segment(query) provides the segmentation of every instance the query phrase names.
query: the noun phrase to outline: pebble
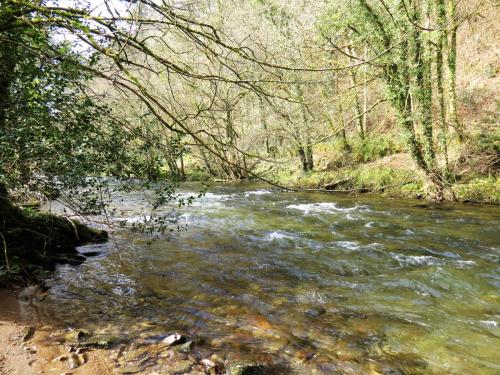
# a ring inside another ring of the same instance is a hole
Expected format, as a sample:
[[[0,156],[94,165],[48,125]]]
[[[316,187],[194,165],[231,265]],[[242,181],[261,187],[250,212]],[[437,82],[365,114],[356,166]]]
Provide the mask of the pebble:
[[[163,340],[163,342],[169,346],[172,346],[184,343],[186,339],[185,337],[178,333],[177,333],[170,335]]]
[[[35,328],[31,326],[23,328],[23,332],[22,341],[25,342],[31,339],[33,336],[35,332]]]
[[[201,364],[207,368],[208,369],[216,367],[216,363],[213,361],[209,359],[203,359],[202,361],[201,359]]]
[[[80,365],[80,361],[77,355],[73,353],[72,352],[69,356],[68,361],[68,367],[71,369],[75,369],[79,367]]]

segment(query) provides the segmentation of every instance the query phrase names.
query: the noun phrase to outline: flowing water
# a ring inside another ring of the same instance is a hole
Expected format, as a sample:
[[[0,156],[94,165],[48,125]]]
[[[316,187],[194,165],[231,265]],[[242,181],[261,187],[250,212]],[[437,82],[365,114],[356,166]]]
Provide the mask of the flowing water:
[[[191,206],[181,210],[183,226],[180,231],[153,241],[148,236],[119,230],[108,244],[81,248],[82,252],[99,250],[102,254],[77,267],[61,266],[56,273],[57,281],[44,305],[44,314],[66,325],[108,324],[130,341],[144,329],[144,321],[153,322],[156,330],[177,331],[204,339],[202,350],[236,358],[248,358],[283,364],[289,368],[282,373],[318,374],[500,374],[500,209],[494,206],[450,205],[422,206],[422,202],[394,200],[366,196],[354,197],[324,194],[278,192],[265,187],[239,186],[216,186]],[[121,217],[134,222],[145,201],[138,195],[124,195],[119,207]],[[185,185],[181,190],[184,196],[197,192],[196,186]]]

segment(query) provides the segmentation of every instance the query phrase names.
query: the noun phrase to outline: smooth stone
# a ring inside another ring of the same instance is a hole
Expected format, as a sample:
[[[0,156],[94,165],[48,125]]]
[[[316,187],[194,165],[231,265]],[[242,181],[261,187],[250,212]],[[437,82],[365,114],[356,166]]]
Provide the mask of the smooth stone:
[[[160,335],[150,335],[144,338],[143,340],[145,344],[153,344],[161,342],[167,338],[167,337],[168,336],[159,334]]]
[[[68,367],[73,370],[74,369],[78,368],[81,364],[80,365],[80,361],[77,355],[73,353],[72,352],[69,356],[68,361]]]
[[[309,351],[305,350],[303,351],[299,351],[295,353],[295,357],[301,361],[304,362],[308,361],[315,357],[316,353],[312,351]]]
[[[179,333],[175,333],[175,334],[170,335],[163,339],[163,342],[169,346],[172,346],[181,344],[185,342],[186,340],[186,338],[180,334]]]
[[[273,328],[271,323],[264,317],[259,315],[254,315],[256,316],[250,316],[250,319],[249,319],[254,326],[262,330],[272,330]]]
[[[201,359],[201,364],[208,369],[216,367],[216,363],[213,361],[209,359],[203,359],[202,361]]]
[[[90,336],[90,332],[84,329],[76,329],[64,335],[64,337],[65,341],[70,342],[77,342],[81,340],[86,337]]]
[[[107,348],[117,341],[118,341],[116,337],[112,336],[103,335],[101,336],[95,336],[82,340],[74,345],[75,347],[80,348]]]

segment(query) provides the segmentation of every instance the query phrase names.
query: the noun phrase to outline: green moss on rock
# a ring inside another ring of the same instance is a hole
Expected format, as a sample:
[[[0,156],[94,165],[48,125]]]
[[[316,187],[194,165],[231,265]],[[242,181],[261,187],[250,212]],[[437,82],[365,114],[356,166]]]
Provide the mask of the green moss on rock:
[[[100,230],[94,229],[76,221],[46,213],[37,212],[30,209],[22,209],[12,204],[4,186],[0,184],[0,226],[2,254],[0,258],[0,267],[7,268],[7,260],[11,265],[16,264],[16,270],[34,266],[43,269],[53,270],[57,263],[66,263],[79,264],[86,259],[77,252],[76,247],[86,244],[103,242],[107,240],[107,232]]]

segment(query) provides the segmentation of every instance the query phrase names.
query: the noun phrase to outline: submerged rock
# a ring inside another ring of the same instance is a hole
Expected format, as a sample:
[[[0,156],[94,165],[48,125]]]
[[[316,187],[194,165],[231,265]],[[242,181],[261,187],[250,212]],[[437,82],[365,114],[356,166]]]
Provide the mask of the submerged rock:
[[[312,318],[318,317],[325,314],[326,313],[326,309],[322,307],[316,307],[318,308],[314,308],[308,309],[305,313],[305,315]]]
[[[71,347],[76,348],[88,349],[92,348],[105,349],[109,348],[109,347],[118,340],[112,336],[102,336],[94,336],[89,338],[70,345]]]
[[[265,375],[265,366],[263,365],[250,362],[235,362],[228,365],[227,370],[227,375]]]
[[[186,338],[182,335],[178,333],[177,333],[170,335],[163,339],[163,343],[167,344],[169,346],[173,346],[185,343],[186,342]]]
[[[190,372],[193,365],[193,363],[189,360],[179,360],[165,366],[163,370],[166,370],[168,374],[173,374],[177,375],[189,373]]]
[[[181,344],[178,346],[177,346],[176,350],[182,353],[190,353],[193,349],[195,345],[195,342],[193,341],[189,341],[182,344]]]

